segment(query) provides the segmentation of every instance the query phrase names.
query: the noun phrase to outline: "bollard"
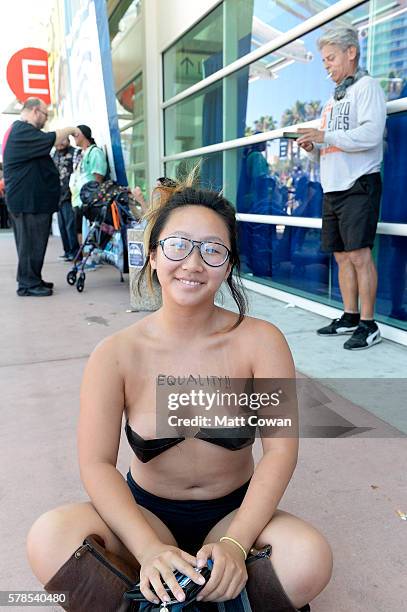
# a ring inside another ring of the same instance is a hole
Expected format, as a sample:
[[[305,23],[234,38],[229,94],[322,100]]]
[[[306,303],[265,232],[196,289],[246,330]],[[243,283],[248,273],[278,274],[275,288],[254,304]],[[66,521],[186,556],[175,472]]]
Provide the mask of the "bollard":
[[[145,263],[144,234],[144,225],[141,223],[127,230],[128,248],[129,272],[130,302],[132,310],[137,311],[154,311],[161,307],[162,302],[161,297],[161,289],[158,281],[153,281],[153,293],[148,285],[146,277],[141,284],[139,294],[138,287],[138,282],[141,269]]]

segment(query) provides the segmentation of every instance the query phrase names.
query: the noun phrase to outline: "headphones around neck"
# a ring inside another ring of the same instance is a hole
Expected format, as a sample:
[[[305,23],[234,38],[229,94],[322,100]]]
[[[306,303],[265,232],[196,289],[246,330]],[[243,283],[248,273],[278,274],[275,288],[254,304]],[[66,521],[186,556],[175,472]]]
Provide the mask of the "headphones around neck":
[[[335,101],[340,101],[345,97],[347,88],[354,84],[357,81],[364,76],[368,74],[368,71],[358,68],[355,74],[352,76],[347,77],[335,88],[333,97]]]

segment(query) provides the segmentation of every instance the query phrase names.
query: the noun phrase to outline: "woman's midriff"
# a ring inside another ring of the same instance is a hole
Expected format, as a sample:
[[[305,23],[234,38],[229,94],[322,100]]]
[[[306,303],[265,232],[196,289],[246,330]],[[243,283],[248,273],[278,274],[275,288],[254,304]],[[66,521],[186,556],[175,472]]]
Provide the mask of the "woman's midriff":
[[[237,489],[248,481],[253,473],[254,465],[251,446],[235,452],[201,440],[185,440],[177,445],[167,450],[147,463],[142,463],[134,456],[131,465],[131,472],[134,479],[139,486],[152,494],[169,499],[186,500],[202,500],[219,498]]]

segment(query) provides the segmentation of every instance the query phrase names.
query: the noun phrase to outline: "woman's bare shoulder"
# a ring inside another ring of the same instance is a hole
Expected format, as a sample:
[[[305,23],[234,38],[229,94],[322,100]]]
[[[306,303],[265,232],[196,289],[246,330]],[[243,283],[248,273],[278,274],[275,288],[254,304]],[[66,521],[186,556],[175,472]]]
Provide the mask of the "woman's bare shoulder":
[[[93,350],[92,355],[119,356],[134,350],[140,351],[147,340],[151,336],[152,332],[154,313],[151,314],[120,330],[119,330],[100,341]]]
[[[268,321],[250,316],[246,315],[240,326],[243,333],[247,335],[252,341],[257,343],[264,340],[268,341],[280,342],[285,339],[284,335],[280,329],[275,325]]]
[[[283,333],[276,325],[264,320],[246,316],[241,325],[241,332],[244,342],[245,350],[251,355],[253,371],[255,376],[262,377],[272,376],[290,377],[294,375],[294,369],[292,355],[286,339]]]

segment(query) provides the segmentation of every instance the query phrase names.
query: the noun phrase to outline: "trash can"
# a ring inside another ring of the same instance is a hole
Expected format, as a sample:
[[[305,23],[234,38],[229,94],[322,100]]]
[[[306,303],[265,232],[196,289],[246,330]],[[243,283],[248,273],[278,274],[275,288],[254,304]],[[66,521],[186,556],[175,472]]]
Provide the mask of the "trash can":
[[[138,287],[138,282],[141,270],[146,259],[144,245],[144,224],[141,223],[127,230],[128,251],[129,271],[130,303],[133,311],[154,311],[161,307],[162,302],[161,295],[161,289],[158,281],[153,281],[153,293],[151,290],[145,277],[141,284],[139,294]]]

